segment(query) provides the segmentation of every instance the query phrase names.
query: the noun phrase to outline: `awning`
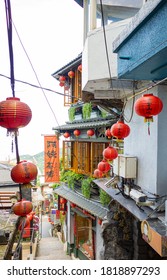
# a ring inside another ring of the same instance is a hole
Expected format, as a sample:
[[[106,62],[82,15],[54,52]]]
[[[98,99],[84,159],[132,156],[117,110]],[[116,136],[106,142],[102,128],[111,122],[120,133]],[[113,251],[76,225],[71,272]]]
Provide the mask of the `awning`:
[[[96,128],[101,127],[105,127],[110,126],[116,122],[116,119],[111,119],[109,120],[99,120],[87,122],[83,122],[69,123],[64,124],[66,125],[61,125],[53,128],[51,129],[56,130],[62,132],[64,132],[68,130],[73,130],[77,128],[78,129]]]
[[[107,213],[109,210],[105,207],[103,207],[100,203],[87,199],[80,194],[77,193],[72,190],[66,186],[65,185],[61,185],[63,186],[57,187],[58,188],[54,189],[54,193],[55,193],[63,197],[71,202],[75,204],[81,208],[87,211],[93,215],[99,218],[103,219],[107,217]]]
[[[141,209],[136,205],[135,201],[130,198],[125,198],[117,188],[114,188],[109,185],[107,187],[106,183],[110,180],[107,178],[103,178],[99,179],[96,179],[92,181],[100,188],[104,190],[107,194],[121,205],[126,209],[134,216],[141,221],[147,219],[147,216],[154,210],[149,209],[148,207],[144,207]]]

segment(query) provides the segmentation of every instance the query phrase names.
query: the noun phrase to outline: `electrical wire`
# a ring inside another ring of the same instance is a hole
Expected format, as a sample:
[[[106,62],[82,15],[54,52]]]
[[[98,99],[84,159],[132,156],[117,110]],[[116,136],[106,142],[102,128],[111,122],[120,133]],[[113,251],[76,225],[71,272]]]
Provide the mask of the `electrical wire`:
[[[11,12],[11,7],[10,0],[5,0],[5,4],[6,20],[7,31],[8,39],[8,47],[9,51],[10,65],[10,74],[11,80],[10,78],[11,84],[12,94],[14,98],[15,95],[15,91],[14,86],[15,88],[14,71],[14,62],[13,55],[12,38],[12,24],[11,17],[12,19]]]
[[[35,88],[39,89],[43,88],[41,89],[55,93],[64,97],[65,96],[69,97],[67,96],[70,96],[67,94],[61,93],[57,91],[47,88],[32,84],[32,83],[24,81],[17,79],[15,79],[15,82],[17,82],[25,84],[31,86]],[[0,74],[0,76],[8,79],[12,79],[11,78],[3,74]],[[76,99],[79,100],[79,98],[74,97],[76,96],[71,96],[70,94],[71,97]]]
[[[12,23],[14,27],[15,31],[17,35],[21,45],[23,49],[30,64],[35,76],[37,81],[39,85],[39,87],[42,91],[43,94],[50,109],[59,127],[59,124],[55,113],[54,112],[54,111],[51,105],[48,100],[48,98],[47,98],[43,88],[42,87],[42,86],[40,82],[37,74],[30,58],[25,48],[21,39],[15,26],[13,20]]]
[[[107,42],[105,27],[104,21],[103,6],[102,0],[100,0],[101,13],[102,19],[102,23],[104,38],[105,47],[107,60],[109,75],[111,82],[111,87],[112,85],[112,78],[110,65],[109,56]]]

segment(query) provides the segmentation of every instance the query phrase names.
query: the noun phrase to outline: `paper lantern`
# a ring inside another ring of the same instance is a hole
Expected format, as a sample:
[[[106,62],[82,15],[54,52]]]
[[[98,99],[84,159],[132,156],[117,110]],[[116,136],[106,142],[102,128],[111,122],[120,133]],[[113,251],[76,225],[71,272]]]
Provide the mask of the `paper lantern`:
[[[94,177],[97,178],[102,178],[103,176],[103,172],[98,169],[95,169],[94,172]]]
[[[77,138],[81,133],[81,131],[77,129],[76,130],[75,129],[73,133]]]
[[[17,165],[12,168],[11,173],[11,177],[14,182],[19,183],[28,183],[33,180],[36,179],[38,172],[36,165],[32,163],[25,160],[22,161],[17,164]]]
[[[72,203],[70,203],[70,206],[73,208],[77,207],[76,206],[76,204]]]
[[[98,164],[98,168],[101,172],[106,173],[111,169],[111,167],[109,163],[105,160],[103,160]]]
[[[60,83],[64,84],[66,80],[65,76],[60,76],[59,79]]]
[[[0,102],[0,126],[1,126],[7,129],[8,133],[12,133],[16,134],[18,133],[18,129],[26,126],[30,121],[32,117],[32,112],[28,105],[20,101],[20,99],[15,97],[9,97],[4,101]]]
[[[92,137],[95,133],[93,129],[90,129],[87,131],[87,135],[90,137]]]
[[[70,133],[68,132],[66,132],[62,135],[66,138],[70,137]]]
[[[60,202],[61,204],[65,204],[67,201],[65,198],[61,197],[60,198]]]
[[[105,136],[110,139],[112,136],[110,128],[108,128],[105,132]]]
[[[61,87],[65,86],[64,85],[64,83],[60,82],[59,85]]]
[[[26,216],[32,211],[33,207],[32,202],[28,201],[23,199],[23,200],[20,201],[14,204],[12,208],[15,215],[21,216],[25,217],[23,216]]]
[[[69,71],[68,74],[68,76],[72,79],[75,75],[76,74],[72,71]]]
[[[116,149],[114,147],[110,146],[107,147],[107,148],[103,150],[103,155],[104,159],[111,161],[112,160],[118,157],[118,153]]]
[[[153,117],[161,112],[163,108],[163,104],[160,98],[151,94],[145,94],[137,100],[134,105],[135,112],[140,116],[143,116],[145,121],[148,122],[153,121]]]
[[[82,72],[82,65],[81,63],[78,67],[78,71]]]
[[[28,215],[25,219],[24,217],[24,220],[21,221],[18,228],[20,230],[24,229],[23,228],[24,225],[24,228],[28,226],[30,221],[28,217]]]
[[[113,124],[111,128],[111,132],[112,136],[116,137],[118,139],[122,139],[126,137],[130,134],[130,127],[126,124],[125,124],[123,120],[118,120],[117,123]]]
[[[145,94],[136,101],[134,105],[134,109],[137,114],[144,117],[144,121],[148,123],[148,133],[150,136],[150,122],[153,122],[153,117],[161,112],[163,108],[163,104],[160,98],[149,93],[147,94]]]

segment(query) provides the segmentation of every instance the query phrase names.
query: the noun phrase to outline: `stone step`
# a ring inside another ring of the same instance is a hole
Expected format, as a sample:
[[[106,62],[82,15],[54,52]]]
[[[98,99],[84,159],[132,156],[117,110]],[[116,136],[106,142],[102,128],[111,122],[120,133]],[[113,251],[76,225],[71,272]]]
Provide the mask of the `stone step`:
[[[49,260],[47,259],[54,260],[71,260],[71,258],[66,252],[64,249],[64,244],[56,237],[45,237],[40,240],[37,248],[37,252],[35,260]]]

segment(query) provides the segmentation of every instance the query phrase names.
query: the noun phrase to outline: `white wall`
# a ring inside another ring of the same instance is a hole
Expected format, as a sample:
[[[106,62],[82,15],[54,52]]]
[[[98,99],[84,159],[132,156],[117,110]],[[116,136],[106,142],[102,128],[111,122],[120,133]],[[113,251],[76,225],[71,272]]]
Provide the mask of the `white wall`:
[[[167,86],[159,86],[154,88],[149,92],[160,97],[163,102],[164,106],[162,111],[159,115],[154,117],[154,122],[150,126],[150,136],[148,133],[147,127],[147,123],[144,123],[144,118],[139,116],[134,112],[132,120],[129,124],[131,131],[130,135],[125,139],[125,146],[124,153],[130,155],[137,156],[138,160],[138,164],[137,177],[136,184],[142,188],[154,194],[162,195],[167,194],[167,188],[166,184],[167,178],[167,93],[164,91],[167,91]],[[125,109],[125,114],[127,119],[129,118],[131,113],[132,107],[132,100],[128,102],[128,103]],[[140,94],[136,99],[142,96]]]
[[[89,33],[85,43],[83,52],[82,57],[82,69],[83,67],[82,76],[82,90],[87,91],[92,91],[96,90],[101,89],[102,84],[103,80],[107,83],[103,86],[105,90],[110,87],[110,83],[108,83],[108,79],[110,78],[107,60],[104,36],[103,29],[102,27],[89,32]],[[130,20],[131,19],[128,19],[113,23],[112,23],[105,27],[108,52],[110,61],[110,68],[112,77],[117,77],[117,54],[112,53],[112,43],[119,33],[123,30]],[[92,84],[89,84],[90,80],[94,82],[93,86],[92,88]],[[98,85],[98,80],[100,82]]]

